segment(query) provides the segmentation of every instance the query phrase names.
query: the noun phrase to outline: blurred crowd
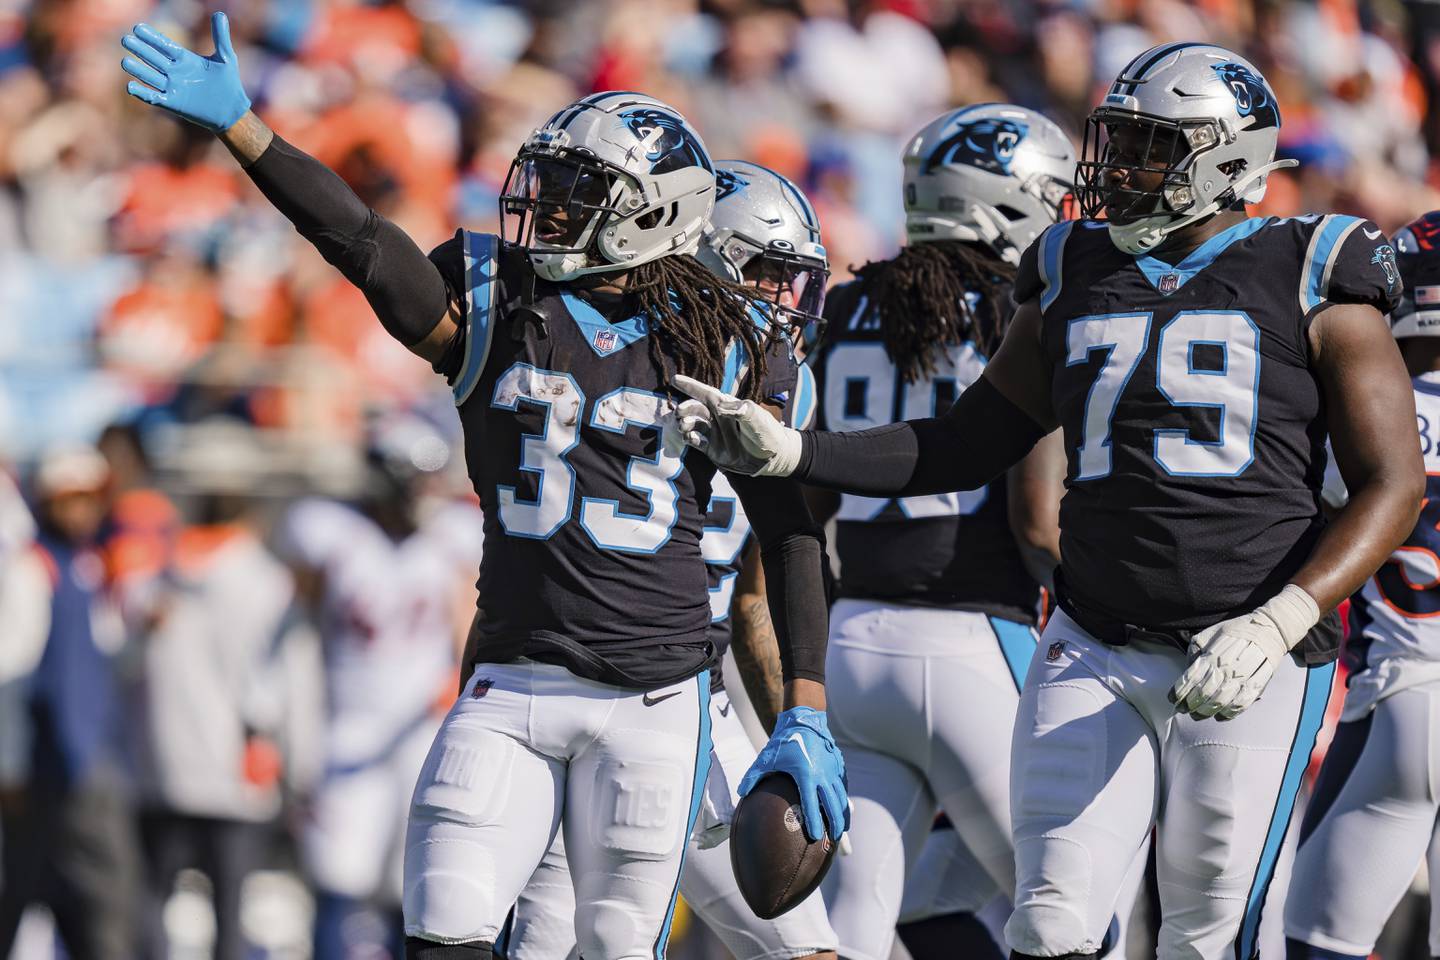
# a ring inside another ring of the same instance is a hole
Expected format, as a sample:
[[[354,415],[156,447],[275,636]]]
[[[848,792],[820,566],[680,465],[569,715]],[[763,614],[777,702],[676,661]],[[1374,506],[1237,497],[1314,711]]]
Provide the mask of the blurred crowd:
[[[205,866],[221,925],[234,922],[237,877],[264,858],[254,827],[301,820],[334,756],[334,639],[360,628],[336,614],[308,574],[344,558],[345,549],[292,543],[294,498],[321,495],[343,500],[398,544],[447,507],[472,509],[458,457],[429,457],[423,483],[402,493],[411,528],[375,510],[375,424],[403,413],[449,451],[459,440],[445,385],[385,334],[362,298],[274,213],[212,136],[126,98],[117,39],[139,20],[205,52],[213,0],[0,0],[0,430],[0,527],[0,797],[8,897],[17,873],[44,862],[51,886],[92,897],[147,891],[130,924],[81,923],[98,956],[138,955],[105,944],[155,942],[157,917],[182,865]],[[1302,166],[1272,174],[1262,213],[1347,212],[1394,229],[1440,200],[1440,3],[1336,0],[237,0],[227,5],[244,80],[257,110],[282,135],[339,171],[361,196],[429,248],[458,228],[497,230],[497,194],[520,141],[563,103],[598,89],[640,89],[676,105],[698,127],[714,157],[760,161],[803,185],[818,211],[836,279],[899,246],[899,145],[948,106],[1004,99],[1046,112],[1075,136],[1107,82],[1139,51],[1163,41],[1206,38],[1244,52],[1277,90],[1284,117],[1279,152]],[[454,550],[463,611],[479,538]],[[445,645],[460,642],[462,613],[433,631]],[[435,693],[427,677],[408,692],[422,709]],[[74,866],[53,855],[66,844],[85,853]],[[82,922],[58,911],[58,927]]]

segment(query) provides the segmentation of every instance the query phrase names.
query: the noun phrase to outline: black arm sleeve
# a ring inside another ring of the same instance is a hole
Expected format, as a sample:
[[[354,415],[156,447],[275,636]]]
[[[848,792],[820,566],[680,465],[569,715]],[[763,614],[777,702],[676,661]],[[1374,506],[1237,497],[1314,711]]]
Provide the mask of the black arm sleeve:
[[[822,527],[811,520],[800,486],[789,479],[757,478],[726,474],[740,500],[760,545],[769,609],[779,648],[783,680],[806,679],[823,683],[828,629],[828,608],[826,586],[828,568]]]
[[[408,348],[426,338],[445,315],[449,304],[446,286],[438,270],[419,247],[398,227],[366,206],[335,172],[276,135],[268,148],[246,171],[264,195],[327,260],[364,294],[386,330]]]
[[[801,457],[793,478],[808,484],[868,496],[910,496],[978,489],[1021,460],[1047,432],[983,377],[969,387],[943,417],[900,422],[857,432],[803,432]]]

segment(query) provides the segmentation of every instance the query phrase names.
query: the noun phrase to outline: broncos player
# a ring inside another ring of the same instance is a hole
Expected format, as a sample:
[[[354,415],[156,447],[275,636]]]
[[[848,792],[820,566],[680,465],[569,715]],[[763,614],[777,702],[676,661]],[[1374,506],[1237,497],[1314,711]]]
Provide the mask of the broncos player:
[[[721,670],[715,669],[711,681],[712,758],[701,812],[691,837],[679,888],[687,904],[721,939],[732,956],[740,960],[800,957],[833,958],[836,941],[818,891],[797,907],[772,920],[761,920],[750,909],[736,886],[727,838],[737,787],[756,753],[723,687]],[[795,185],[767,168],[742,161],[717,161],[717,202],[696,257],[718,274],[751,285],[764,293],[792,334],[818,321],[828,267],[814,210]],[[732,631],[731,609],[751,599],[757,587],[736,588],[742,579],[753,582],[758,556],[747,556],[751,525],[734,491],[719,476],[713,486],[701,544],[709,572],[712,640],[719,651],[735,649],[738,670],[761,705],[758,710],[767,729],[774,724],[775,710],[765,706],[780,678],[761,675],[776,643],[767,621],[756,629]],[[508,960],[556,960],[573,955],[575,900],[563,844],[558,838],[518,900],[501,947]],[[808,369],[801,368],[800,380],[785,407],[785,422],[805,427],[814,419],[815,393]],[[758,587],[760,604],[764,602],[763,586]]]
[[[1244,206],[1262,198],[1281,120],[1273,93],[1254,67],[1230,51],[1203,43],[1175,43],[1148,50],[1126,66],[1088,121],[1077,192],[1086,220],[1049,227],[1023,257],[1016,283],[1017,314],[987,369],[946,415],[847,433],[794,432],[747,402],[680,380],[700,401],[682,410],[682,429],[724,466],[878,496],[935,494],[978,487],[1021,458],[1047,431],[1061,426],[1068,462],[1057,589],[1060,608],[1047,624],[1021,696],[1011,758],[1017,886],[1006,936],[1015,957],[1092,957],[1100,946],[1125,871],[1153,824],[1157,824],[1161,958],[1253,958],[1261,905],[1330,690],[1339,635],[1333,607],[1361,585],[1412,530],[1425,479],[1414,434],[1412,389],[1384,318],[1401,290],[1392,246],[1372,223],[1345,216],[1247,219]],[[1352,498],[1327,527],[1319,506],[1327,432]]]
[[[951,834],[930,831],[938,808],[964,846],[960,866],[974,873],[945,892],[965,894],[947,904],[974,914],[999,892],[1008,898],[1014,887],[1014,857],[1010,837],[1008,738],[994,735],[1012,726],[1022,680],[1034,648],[1041,584],[1058,561],[1057,511],[1064,465],[1057,435],[1033,451],[1008,479],[970,492],[908,498],[838,497],[836,552],[842,565],[827,664],[834,731],[845,747],[855,824],[852,855],[836,861],[823,886],[844,957],[883,960],[890,954],[907,878],[921,863],[922,843],[944,843]],[[827,298],[826,337],[813,359],[822,398],[819,423],[832,430],[857,430],[946,409],[980,374],[1002,337],[1011,312],[1010,291],[1021,253],[1042,230],[1058,221],[1073,189],[1075,154],[1065,133],[1040,114],[1008,104],[982,104],[940,115],[912,138],[903,151],[907,246],[893,259],[867,264]],[[967,956],[996,949],[980,925],[951,919],[939,935],[953,950],[968,935]]]
[[[204,59],[141,23],[124,40],[130,94],[217,132],[265,196],[366,296],[389,331],[450,379],[464,430],[467,461],[486,516],[479,607],[470,638],[473,675],[439,731],[413,795],[405,861],[406,954],[414,960],[490,957],[500,924],[562,825],[576,888],[579,952],[597,958],[663,957],[687,838],[700,804],[710,755],[708,670],[714,665],[700,536],[713,468],[705,458],[686,457],[669,389],[674,376],[688,373],[767,403],[795,382],[787,350],[774,350],[753,290],[717,279],[691,256],[714,201],[714,167],[700,139],[676,111],[649,97],[627,92],[598,93],[561,109],[526,141],[513,164],[501,198],[502,219],[514,227],[514,241],[462,231],[427,257],[402,231],[368,208],[326,167],[273,134],[248,108],[223,13],[211,22],[216,52]],[[787,708],[739,792],[771,772],[796,778],[807,836],[840,838],[848,819],[841,761],[823,715],[824,602],[821,539],[793,482],[759,483],[741,476],[733,481],[760,539],[785,670]]]
[[[1428,848],[1431,898],[1430,955],[1440,958],[1440,830],[1436,830],[1440,761],[1440,633],[1433,618],[1440,612],[1440,529],[1440,433],[1440,235],[1440,210],[1424,215],[1397,233],[1393,244],[1405,294],[1389,318],[1413,383],[1420,447],[1429,476],[1416,527],[1353,599],[1348,654],[1353,666],[1341,720],[1304,818],[1285,917],[1290,960],[1360,960],[1370,955],[1384,925],[1409,886]],[[1332,484],[1326,498],[1343,503],[1344,493]]]

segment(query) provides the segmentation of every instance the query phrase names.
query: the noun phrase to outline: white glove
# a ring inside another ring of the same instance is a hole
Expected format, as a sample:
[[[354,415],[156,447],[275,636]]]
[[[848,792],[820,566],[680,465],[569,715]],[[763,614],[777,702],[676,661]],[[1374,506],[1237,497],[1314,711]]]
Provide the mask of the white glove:
[[[1292,650],[1319,621],[1319,608],[1311,596],[1296,584],[1288,584],[1281,592],[1251,613],[1217,623],[1193,637],[1190,647],[1190,662],[1169,694],[1178,711],[1199,719],[1215,716],[1230,720],[1258,700],[1283,657]]]
[[[720,470],[752,476],[789,476],[798,464],[801,452],[800,432],[783,425],[768,411],[752,401],[740,399],[689,377],[678,375],[671,381],[679,389],[694,399],[682,402],[677,409],[681,431],[686,443],[705,453]]]

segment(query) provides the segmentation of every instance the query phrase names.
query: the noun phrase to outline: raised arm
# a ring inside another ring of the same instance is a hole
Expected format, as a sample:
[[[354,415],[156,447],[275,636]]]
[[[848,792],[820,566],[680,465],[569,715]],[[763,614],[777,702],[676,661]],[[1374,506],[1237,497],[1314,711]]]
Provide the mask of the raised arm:
[[[675,384],[696,400],[681,407],[682,425],[687,442],[703,450],[727,471],[763,476],[791,476],[806,483],[844,492],[873,496],[905,496],[975,489],[989,482],[1024,457],[1039,440],[1057,426],[1050,397],[1051,368],[1040,342],[1040,313],[1037,301],[1020,306],[1001,346],[980,379],[963,393],[949,412],[940,417],[907,421],[854,432],[796,431],[781,425],[758,405],[739,400],[689,378],[678,377]]]
[[[212,131],[222,140],[263,194],[327,260],[364,294],[388,332],[416,354],[435,364],[458,329],[459,306],[453,304],[439,270],[401,229],[365,205],[333,170],[279,138],[252,110],[240,81],[226,15],[218,12],[211,17],[215,53],[205,58],[183,47],[142,22],[121,41],[129,54],[121,65],[133,78],[126,87],[131,95]]]

